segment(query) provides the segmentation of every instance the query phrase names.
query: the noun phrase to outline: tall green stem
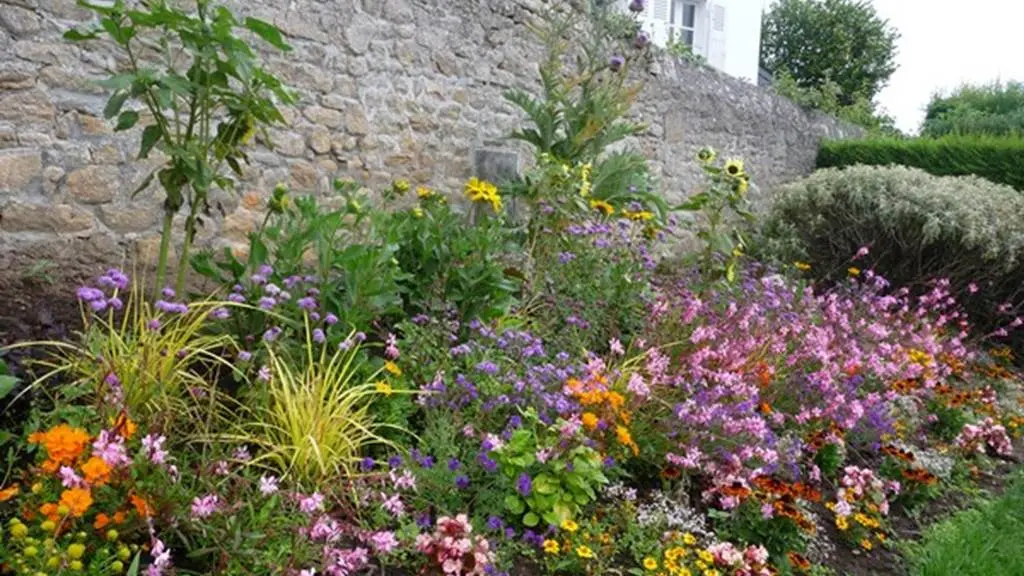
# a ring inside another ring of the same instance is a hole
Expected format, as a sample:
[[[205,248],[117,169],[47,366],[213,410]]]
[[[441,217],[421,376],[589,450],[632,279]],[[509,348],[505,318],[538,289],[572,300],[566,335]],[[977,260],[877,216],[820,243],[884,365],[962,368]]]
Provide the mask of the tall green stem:
[[[158,263],[156,274],[156,281],[154,287],[154,300],[159,299],[166,279],[166,275],[171,236],[173,224],[174,212],[165,209],[164,214]]]
[[[182,248],[178,263],[177,277],[175,290],[179,295],[183,294],[189,261],[190,250],[195,230],[196,214],[194,206],[190,211],[185,224],[185,236],[183,241]]]

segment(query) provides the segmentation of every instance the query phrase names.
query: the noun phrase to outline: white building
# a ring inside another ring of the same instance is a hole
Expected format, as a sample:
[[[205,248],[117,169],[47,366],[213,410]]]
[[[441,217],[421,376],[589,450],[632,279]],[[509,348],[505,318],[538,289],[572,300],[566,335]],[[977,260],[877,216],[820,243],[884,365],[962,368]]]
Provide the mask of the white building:
[[[763,0],[645,0],[645,10],[639,15],[643,27],[650,35],[655,44],[664,47],[672,41],[689,45],[695,53],[705,58],[710,65],[731,75],[756,83],[758,78],[761,22],[763,6]],[[632,0],[619,0],[623,9],[627,9]]]

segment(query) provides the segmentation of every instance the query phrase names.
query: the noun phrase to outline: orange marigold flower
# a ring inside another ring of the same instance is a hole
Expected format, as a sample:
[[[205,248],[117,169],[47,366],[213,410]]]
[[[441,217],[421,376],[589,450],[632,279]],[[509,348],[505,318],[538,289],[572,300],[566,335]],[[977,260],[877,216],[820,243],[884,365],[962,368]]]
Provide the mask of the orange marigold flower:
[[[124,511],[116,511],[113,517],[113,522],[118,525],[123,523],[126,518]]]
[[[67,507],[70,513],[77,517],[81,517],[86,512],[93,502],[90,490],[86,488],[72,488],[64,491],[61,495],[60,500],[60,504]]]
[[[597,428],[598,422],[598,417],[594,414],[590,412],[587,412],[582,415],[582,423],[585,428],[591,431]]]
[[[10,486],[1,490],[0,491],[0,502],[4,502],[11,499],[15,496],[20,492],[20,488],[18,484],[14,484]]]
[[[105,483],[109,480],[111,469],[109,465],[101,458],[93,456],[81,467],[86,482],[92,485],[100,485]]]
[[[606,399],[609,405],[616,411],[620,410],[623,405],[625,401],[624,397],[617,392],[610,392],[606,394]]]
[[[60,424],[43,434],[40,441],[46,449],[50,461],[60,464],[71,464],[80,456],[89,443],[90,436],[84,429],[74,428],[66,424]]]
[[[625,446],[629,446],[634,443],[630,431],[626,427],[622,426],[616,426],[616,435],[619,442]]]
[[[101,530],[110,524],[110,519],[108,515],[104,513],[99,513],[96,517],[94,521],[93,526],[96,530]]]
[[[37,444],[42,443],[45,437],[45,433],[37,431],[29,435],[27,439],[28,443],[33,444]]]
[[[60,515],[58,511],[58,505],[55,503],[47,503],[40,506],[39,511],[41,514],[47,517],[47,519],[55,522],[60,519]]]
[[[130,498],[131,502],[139,516],[146,518],[152,515],[152,509],[144,498],[134,494]]]

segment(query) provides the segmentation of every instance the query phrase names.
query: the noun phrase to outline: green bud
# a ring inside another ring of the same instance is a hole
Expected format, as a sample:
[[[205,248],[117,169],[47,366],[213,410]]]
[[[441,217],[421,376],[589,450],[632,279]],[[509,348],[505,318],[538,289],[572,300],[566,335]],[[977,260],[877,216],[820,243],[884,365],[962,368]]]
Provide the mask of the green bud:
[[[121,573],[124,569],[124,564],[120,561],[114,561],[110,566],[112,570],[116,573]]]
[[[106,537],[108,541],[115,541],[119,538],[119,534],[116,530],[112,529],[108,531],[107,530]]]
[[[33,558],[37,556],[39,551],[35,546],[28,546],[23,549],[23,555],[30,558]]]

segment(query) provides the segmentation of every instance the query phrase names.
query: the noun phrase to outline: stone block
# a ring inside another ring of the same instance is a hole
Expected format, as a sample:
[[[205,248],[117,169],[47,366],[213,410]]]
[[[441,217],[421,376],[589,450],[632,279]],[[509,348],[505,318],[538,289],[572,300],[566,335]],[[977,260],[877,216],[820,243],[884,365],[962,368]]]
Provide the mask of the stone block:
[[[41,30],[41,20],[35,13],[27,9],[15,6],[7,6],[0,9],[0,27],[7,30],[15,37],[22,37],[31,35]]]
[[[310,106],[303,111],[303,115],[311,122],[317,125],[332,128],[336,128],[341,126],[343,118],[342,113],[336,110],[319,106]]]
[[[38,149],[17,148],[8,150],[0,150],[0,191],[20,191],[42,174],[42,155]]]
[[[113,231],[121,234],[145,232],[155,227],[163,214],[158,206],[142,204],[124,206],[108,205],[100,208],[99,213],[100,220]]]
[[[317,126],[314,129],[309,138],[309,147],[317,154],[325,154],[331,151],[331,139],[329,131],[324,126]]]
[[[92,165],[71,172],[67,177],[65,185],[72,197],[81,202],[89,204],[97,204],[111,202],[123,185],[120,169],[115,166],[108,166]]]
[[[24,202],[12,202],[0,210],[0,228],[7,232],[36,232],[69,233],[85,232],[94,226],[94,215],[83,209],[72,205],[62,204],[58,205],[44,204],[36,204]]]
[[[473,151],[473,174],[478,178],[498,184],[509,181],[520,179],[520,168],[518,155],[515,151],[492,148],[481,148]]]
[[[8,93],[0,96],[0,121],[7,120],[18,124],[25,123],[54,123],[56,109],[47,94],[38,88]]]

